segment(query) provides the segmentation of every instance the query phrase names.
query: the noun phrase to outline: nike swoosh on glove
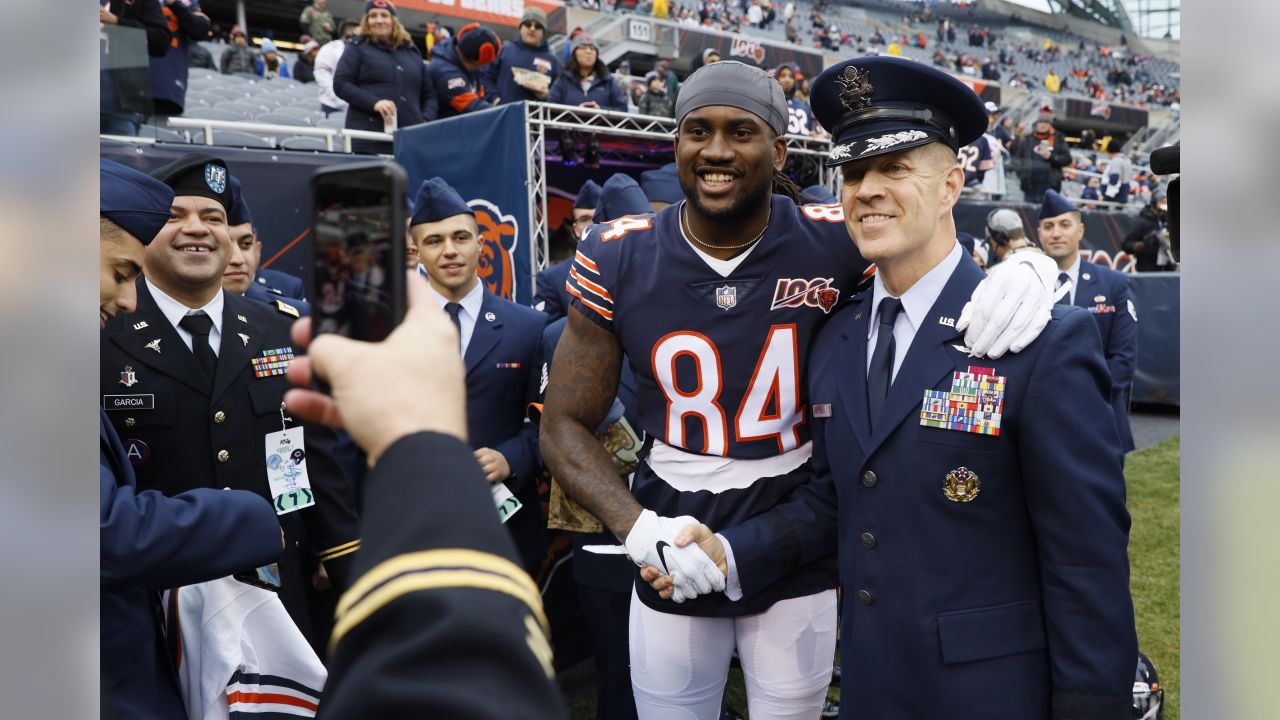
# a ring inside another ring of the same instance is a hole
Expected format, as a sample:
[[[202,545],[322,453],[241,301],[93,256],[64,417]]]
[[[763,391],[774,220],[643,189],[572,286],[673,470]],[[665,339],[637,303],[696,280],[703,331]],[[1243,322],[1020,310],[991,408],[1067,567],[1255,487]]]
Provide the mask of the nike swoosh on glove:
[[[965,343],[976,357],[998,358],[1009,351],[1017,353],[1035,340],[1049,322],[1055,298],[1053,290],[1058,272],[1056,262],[1044,254],[1036,252],[1020,252],[993,267],[990,274],[975,289],[956,324],[956,330],[965,332]]]
[[[642,567],[648,564],[661,569],[673,578],[674,587],[672,599],[679,603],[689,599],[715,591],[723,591],[725,586],[725,576],[703,550],[695,544],[683,548],[675,547],[674,538],[686,525],[697,525],[701,522],[692,516],[682,516],[675,518],[662,517],[649,510],[644,510],[637,518],[624,543],[632,560]]]

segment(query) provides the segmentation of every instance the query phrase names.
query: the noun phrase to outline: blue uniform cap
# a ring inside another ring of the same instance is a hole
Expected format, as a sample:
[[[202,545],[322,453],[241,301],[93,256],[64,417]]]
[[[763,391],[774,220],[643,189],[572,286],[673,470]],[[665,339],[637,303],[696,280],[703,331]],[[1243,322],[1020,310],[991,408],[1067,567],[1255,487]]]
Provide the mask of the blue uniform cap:
[[[599,185],[592,180],[587,180],[581,188],[573,204],[573,208],[593,209],[597,207],[599,201],[601,189]]]
[[[679,185],[675,163],[670,163],[659,168],[643,172],[640,183],[642,190],[650,202],[664,202],[672,205],[683,199],[683,192]]]
[[[898,152],[939,140],[956,150],[977,140],[988,127],[988,114],[983,103],[970,87],[945,72],[915,61],[886,56],[856,58],[837,64],[824,71],[814,80],[809,100],[815,115],[823,127],[831,130],[833,147],[825,165],[832,167],[883,154]]]
[[[145,245],[149,244],[167,222],[170,214],[174,192],[169,186],[137,170],[110,160],[100,159],[100,216],[112,221]]]
[[[593,220],[596,223],[608,222],[626,215],[646,214],[651,212],[648,200],[635,180],[625,173],[617,173],[610,177],[601,189],[600,196]]]
[[[1046,191],[1038,219],[1041,220],[1058,216],[1070,212],[1078,212],[1078,208],[1068,200],[1056,191],[1050,189]]]
[[[232,226],[252,223],[251,211],[243,194],[240,181],[235,176],[231,176],[232,206],[228,212],[227,223]]]
[[[219,202],[228,213],[234,205],[231,187],[230,174],[226,164],[222,159],[209,155],[198,153],[188,153],[174,161],[151,172],[151,176],[163,182],[174,190],[175,196],[196,196],[207,197]]]
[[[957,231],[957,242],[964,248],[966,253],[972,255],[974,252],[977,240],[975,236],[963,231]]]
[[[414,210],[411,221],[411,226],[432,222],[437,222],[461,214],[468,214],[474,217],[474,213],[467,205],[457,191],[441,178],[437,176],[424,181],[420,187],[413,204]]]
[[[801,199],[807,204],[836,204],[840,202],[835,195],[826,187],[821,185],[812,185],[801,190]]]

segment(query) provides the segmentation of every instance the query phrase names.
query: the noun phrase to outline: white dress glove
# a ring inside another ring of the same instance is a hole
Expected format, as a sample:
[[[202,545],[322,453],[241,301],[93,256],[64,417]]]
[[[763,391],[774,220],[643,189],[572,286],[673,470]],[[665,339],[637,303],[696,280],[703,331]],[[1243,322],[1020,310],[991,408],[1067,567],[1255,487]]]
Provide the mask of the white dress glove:
[[[1039,252],[1019,252],[994,266],[989,276],[977,286],[957,321],[956,330],[965,332],[965,343],[976,357],[1000,358],[1006,351],[1019,352],[1036,339],[1050,319],[1058,270],[1055,260]]]
[[[662,517],[649,510],[644,510],[637,518],[625,541],[625,547],[632,560],[641,566],[650,565],[657,567],[672,577],[674,585],[672,599],[677,603],[713,592],[722,592],[725,588],[725,575],[696,543],[682,548],[676,546],[673,539],[686,525],[696,525],[700,522],[690,515],[673,518]]]

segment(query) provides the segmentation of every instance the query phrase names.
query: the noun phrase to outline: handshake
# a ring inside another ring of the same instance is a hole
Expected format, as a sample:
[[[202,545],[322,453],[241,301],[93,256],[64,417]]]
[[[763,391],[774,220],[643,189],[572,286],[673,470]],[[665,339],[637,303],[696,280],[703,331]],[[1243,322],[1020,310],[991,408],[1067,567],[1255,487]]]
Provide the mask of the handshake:
[[[665,599],[670,599],[677,603],[713,592],[725,591],[728,572],[727,555],[724,546],[708,527],[690,515],[673,518],[662,517],[650,510],[643,510],[636,520],[625,541],[626,553],[642,568],[640,577]]]

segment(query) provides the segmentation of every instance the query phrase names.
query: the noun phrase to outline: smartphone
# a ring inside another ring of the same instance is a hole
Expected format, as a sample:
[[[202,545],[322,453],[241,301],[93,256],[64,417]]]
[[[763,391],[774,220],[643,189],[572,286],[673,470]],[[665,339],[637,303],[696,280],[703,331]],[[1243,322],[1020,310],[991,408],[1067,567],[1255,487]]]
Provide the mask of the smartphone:
[[[249,585],[274,592],[278,592],[281,585],[279,570],[276,562],[271,564],[253,569],[254,570],[235,573],[232,577],[236,580]]]
[[[321,168],[312,177],[312,237],[307,294],[312,300],[312,334],[335,333],[360,341],[376,342],[385,339],[403,319],[406,309],[405,280],[406,190],[407,180],[403,168],[393,161],[371,161]]]

